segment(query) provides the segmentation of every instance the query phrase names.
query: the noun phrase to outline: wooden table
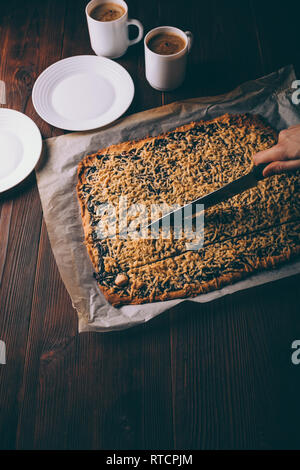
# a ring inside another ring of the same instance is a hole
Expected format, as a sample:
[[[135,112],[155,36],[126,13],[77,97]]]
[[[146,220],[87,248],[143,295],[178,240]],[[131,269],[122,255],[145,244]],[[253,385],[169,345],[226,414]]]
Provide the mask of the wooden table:
[[[0,197],[0,339],[6,342],[8,364],[0,366],[0,448],[7,449],[254,449],[300,448],[300,407],[299,403],[300,368],[291,363],[291,342],[300,338],[299,285],[300,275],[223,298],[201,306],[186,302],[146,324],[123,332],[100,334],[78,334],[76,313],[60,278],[48,239],[34,174],[22,184]],[[183,87],[172,93],[158,93],[145,82],[142,43],[131,48],[120,62],[133,77],[136,87],[135,99],[128,112],[133,113],[184,98],[217,94],[228,91],[244,81],[256,78],[291,62],[300,73],[298,42],[298,17],[294,1],[268,4],[259,0],[239,2],[227,1],[129,0],[130,15],[141,20],[147,30],[159,25],[168,24],[191,30],[195,36],[188,78]],[[60,135],[61,131],[48,125],[34,111],[31,99],[32,86],[38,76],[47,66],[64,57],[91,53],[84,13],[85,0],[12,0],[0,4],[0,79],[5,81],[7,89],[7,107],[24,112],[36,122],[45,138]]]

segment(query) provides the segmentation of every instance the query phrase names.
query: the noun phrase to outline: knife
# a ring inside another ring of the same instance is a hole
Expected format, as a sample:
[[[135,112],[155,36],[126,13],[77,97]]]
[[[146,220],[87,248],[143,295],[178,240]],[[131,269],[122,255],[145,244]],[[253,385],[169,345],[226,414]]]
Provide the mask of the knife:
[[[195,216],[197,205],[204,205],[204,210],[243,192],[257,185],[258,182],[264,178],[263,171],[268,164],[261,164],[253,167],[251,171],[247,174],[206,195],[196,199],[177,209],[166,214],[149,224],[144,228],[151,229],[151,231],[156,231],[162,226],[164,221],[169,223],[167,225],[174,225],[174,221],[183,216],[185,211]]]

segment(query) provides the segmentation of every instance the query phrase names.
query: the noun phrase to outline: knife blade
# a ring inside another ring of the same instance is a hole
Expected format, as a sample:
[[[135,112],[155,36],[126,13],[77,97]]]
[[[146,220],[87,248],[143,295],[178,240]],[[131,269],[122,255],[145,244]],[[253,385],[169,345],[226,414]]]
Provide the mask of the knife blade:
[[[175,220],[179,220],[180,214],[184,217],[184,213],[189,208],[188,212],[195,214],[198,205],[204,205],[204,210],[243,192],[257,185],[258,182],[264,178],[263,171],[268,164],[262,164],[253,167],[251,171],[247,174],[202,197],[196,199],[173,211],[167,213],[149,224],[145,228],[149,229],[152,231],[156,231],[166,222],[172,226]]]

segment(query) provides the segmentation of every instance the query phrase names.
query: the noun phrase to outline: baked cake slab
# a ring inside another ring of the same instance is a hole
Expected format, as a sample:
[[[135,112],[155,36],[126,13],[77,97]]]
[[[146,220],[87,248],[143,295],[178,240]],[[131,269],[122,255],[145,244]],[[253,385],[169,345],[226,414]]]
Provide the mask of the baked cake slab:
[[[257,186],[205,211],[203,247],[197,249],[187,250],[187,238],[176,239],[172,235],[167,239],[140,239],[124,238],[120,230],[113,237],[108,231],[112,228],[111,215],[99,210],[106,203],[118,208],[121,198],[126,198],[127,207],[140,203],[150,208],[152,204],[183,205],[216,189],[250,171],[252,164],[252,156],[258,151],[269,148],[277,142],[277,133],[259,117],[246,115],[225,115],[209,121],[194,122],[180,127],[162,135],[110,146],[84,158],[79,164],[77,192],[81,210],[86,245],[100,289],[111,304],[118,306],[124,304],[136,304],[198,295],[239,280],[259,270],[275,267],[299,254],[300,207],[299,202],[299,172],[287,175],[276,175],[259,182]],[[106,237],[99,237],[99,222],[108,229]]]

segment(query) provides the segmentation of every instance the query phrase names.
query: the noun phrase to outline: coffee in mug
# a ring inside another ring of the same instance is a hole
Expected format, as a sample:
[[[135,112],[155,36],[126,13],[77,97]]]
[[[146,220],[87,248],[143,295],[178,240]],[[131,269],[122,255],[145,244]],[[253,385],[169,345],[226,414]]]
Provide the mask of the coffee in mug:
[[[186,71],[187,57],[192,45],[193,36],[190,31],[184,32],[177,28],[168,26],[164,26],[155,28],[148,32],[144,40],[145,54],[145,68],[147,80],[152,87],[160,91],[167,91],[175,89],[183,83]]]
[[[157,54],[164,55],[170,55],[175,54],[179,52],[185,48],[187,42],[183,38],[178,35],[170,33],[157,33],[159,34],[152,36],[148,42],[148,46],[151,51]]]
[[[106,22],[109,21],[113,21],[117,19],[122,17],[125,13],[125,9],[122,6],[115,3],[107,2],[96,6],[91,10],[90,15],[93,19]]]
[[[121,0],[115,0],[111,2],[104,0],[91,0],[86,7],[86,14],[91,44],[92,48],[97,55],[107,57],[112,59],[122,57],[126,52],[128,47],[139,42],[143,37],[143,26],[137,19],[128,19],[128,7],[125,1]],[[138,34],[136,38],[131,40],[129,39],[128,30],[129,25],[137,26]]]

